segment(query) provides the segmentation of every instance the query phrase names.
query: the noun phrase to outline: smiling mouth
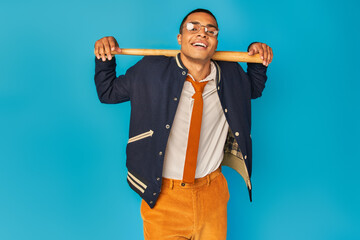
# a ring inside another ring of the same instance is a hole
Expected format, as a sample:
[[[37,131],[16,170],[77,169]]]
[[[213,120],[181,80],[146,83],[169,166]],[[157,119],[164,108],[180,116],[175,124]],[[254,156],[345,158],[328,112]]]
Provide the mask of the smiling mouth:
[[[197,42],[198,43],[193,43],[192,46],[199,47],[207,48],[207,45],[203,43]]]

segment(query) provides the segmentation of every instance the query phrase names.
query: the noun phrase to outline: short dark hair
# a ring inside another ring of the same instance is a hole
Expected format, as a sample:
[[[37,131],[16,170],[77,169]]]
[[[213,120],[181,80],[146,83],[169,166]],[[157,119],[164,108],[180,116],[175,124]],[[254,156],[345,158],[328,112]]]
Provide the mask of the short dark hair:
[[[199,9],[196,9],[187,14],[182,21],[180,25],[179,33],[182,34],[182,31],[183,25],[188,17],[190,15],[194,13],[201,12],[206,13],[212,16],[215,20],[217,25],[218,25],[216,18],[209,10],[205,9],[197,8]]]

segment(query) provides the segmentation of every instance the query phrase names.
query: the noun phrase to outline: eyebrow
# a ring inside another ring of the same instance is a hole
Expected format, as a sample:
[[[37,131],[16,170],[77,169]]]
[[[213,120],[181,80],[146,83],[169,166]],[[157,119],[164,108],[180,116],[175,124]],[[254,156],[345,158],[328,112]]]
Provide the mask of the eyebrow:
[[[218,29],[217,26],[216,26],[212,24],[206,24],[208,25],[204,25],[208,27],[213,27],[217,29]],[[200,24],[202,24],[200,22],[196,21],[192,21],[189,23]]]

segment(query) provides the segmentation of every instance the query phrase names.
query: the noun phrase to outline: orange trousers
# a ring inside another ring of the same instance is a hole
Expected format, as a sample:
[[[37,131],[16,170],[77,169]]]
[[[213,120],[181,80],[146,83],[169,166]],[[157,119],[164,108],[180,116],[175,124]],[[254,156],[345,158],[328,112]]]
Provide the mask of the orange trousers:
[[[219,169],[204,177],[196,180],[193,184],[182,183],[182,181],[163,178],[162,189],[158,200],[153,210],[142,199],[141,208],[141,215],[143,220],[144,234],[145,240],[217,240],[225,240],[227,229],[227,205],[229,198],[229,193],[226,179]]]

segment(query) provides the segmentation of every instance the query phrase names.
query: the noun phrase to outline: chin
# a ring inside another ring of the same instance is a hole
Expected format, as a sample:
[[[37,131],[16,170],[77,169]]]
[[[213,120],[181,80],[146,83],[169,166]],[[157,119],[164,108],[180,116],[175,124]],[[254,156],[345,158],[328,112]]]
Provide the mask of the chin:
[[[211,55],[208,51],[198,51],[194,49],[182,49],[181,51],[181,55],[182,53],[184,57],[191,61],[201,63],[205,63],[209,61],[211,61],[210,60],[215,52],[214,51]]]
[[[204,61],[211,59],[211,58],[213,55],[212,53],[211,55],[207,53],[193,53],[191,54],[190,54],[189,58],[191,58],[195,60]]]

